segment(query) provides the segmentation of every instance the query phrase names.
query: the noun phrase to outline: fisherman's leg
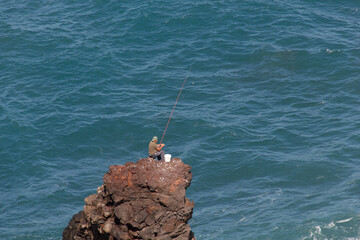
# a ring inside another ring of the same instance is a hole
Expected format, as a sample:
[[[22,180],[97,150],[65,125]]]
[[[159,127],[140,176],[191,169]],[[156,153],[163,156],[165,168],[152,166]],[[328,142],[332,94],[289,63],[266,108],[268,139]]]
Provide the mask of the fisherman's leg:
[[[162,150],[159,152],[158,152],[160,156],[158,156],[158,160],[164,160],[164,151]],[[159,157],[160,157],[160,158],[159,159]]]
[[[156,152],[156,153],[150,156],[150,157],[154,159],[159,158],[160,152]]]

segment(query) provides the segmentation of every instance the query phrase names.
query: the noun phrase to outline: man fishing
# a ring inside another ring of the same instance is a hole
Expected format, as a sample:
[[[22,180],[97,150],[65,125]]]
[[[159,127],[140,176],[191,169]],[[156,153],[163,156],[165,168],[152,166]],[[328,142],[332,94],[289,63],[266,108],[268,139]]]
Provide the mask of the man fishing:
[[[158,139],[157,136],[154,136],[149,144],[149,156],[155,159],[156,157],[159,161],[164,160],[164,151],[160,149],[162,149],[165,145],[166,144],[157,144]]]
[[[169,118],[163,134],[159,145],[157,142],[158,138],[155,136],[153,137],[151,142],[149,144],[149,156],[152,158],[158,158],[158,160],[164,160],[164,155],[165,155],[163,150],[161,150],[165,145],[166,144],[162,144],[163,139],[165,135],[167,129],[172,116],[177,103],[179,99],[180,95],[188,77],[189,73],[190,72],[188,72],[182,86],[180,90]]]

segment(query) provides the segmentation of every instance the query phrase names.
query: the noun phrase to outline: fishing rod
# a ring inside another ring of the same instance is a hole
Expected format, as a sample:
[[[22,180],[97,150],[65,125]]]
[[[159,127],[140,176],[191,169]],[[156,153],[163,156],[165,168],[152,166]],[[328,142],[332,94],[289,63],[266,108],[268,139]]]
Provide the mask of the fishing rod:
[[[170,121],[171,119],[175,108],[181,93],[187,79],[190,72],[190,70],[187,74],[182,86],[179,92],[178,96],[176,100],[173,108],[169,118],[165,129],[161,139],[160,144],[162,143],[164,137]]]

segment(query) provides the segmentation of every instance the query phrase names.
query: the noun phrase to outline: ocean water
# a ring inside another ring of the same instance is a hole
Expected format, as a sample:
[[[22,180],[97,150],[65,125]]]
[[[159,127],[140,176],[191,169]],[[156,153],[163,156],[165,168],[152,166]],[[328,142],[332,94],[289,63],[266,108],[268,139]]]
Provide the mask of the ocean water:
[[[85,196],[95,193],[110,165],[136,161],[147,156],[148,143],[154,135],[161,137],[184,79],[189,75],[164,138],[165,150],[192,166],[193,179],[186,196],[195,202],[193,217],[189,223],[198,240],[268,239],[291,240],[360,239],[360,6],[360,1],[308,0],[180,1],[121,1],[101,0],[85,1],[0,1],[0,239],[25,240],[61,239],[63,230],[73,215],[82,209]]]

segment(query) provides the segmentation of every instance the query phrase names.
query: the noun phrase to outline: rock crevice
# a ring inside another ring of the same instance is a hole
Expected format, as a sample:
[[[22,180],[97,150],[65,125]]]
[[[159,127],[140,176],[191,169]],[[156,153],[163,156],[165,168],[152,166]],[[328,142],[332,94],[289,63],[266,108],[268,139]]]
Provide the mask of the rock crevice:
[[[77,240],[124,240],[141,239],[168,240],[172,239],[185,240],[196,240],[188,224],[188,220],[192,217],[194,203],[185,197],[186,190],[190,185],[192,177],[191,166],[184,164],[179,158],[173,158],[170,162],[158,161],[151,158],[146,159],[142,159],[135,163],[129,162],[124,165],[116,165],[110,166],[109,170],[103,177],[104,184],[97,189],[97,193],[89,196],[85,198],[85,203],[84,210],[73,216],[73,217],[63,232],[63,239],[68,240],[72,239]]]

